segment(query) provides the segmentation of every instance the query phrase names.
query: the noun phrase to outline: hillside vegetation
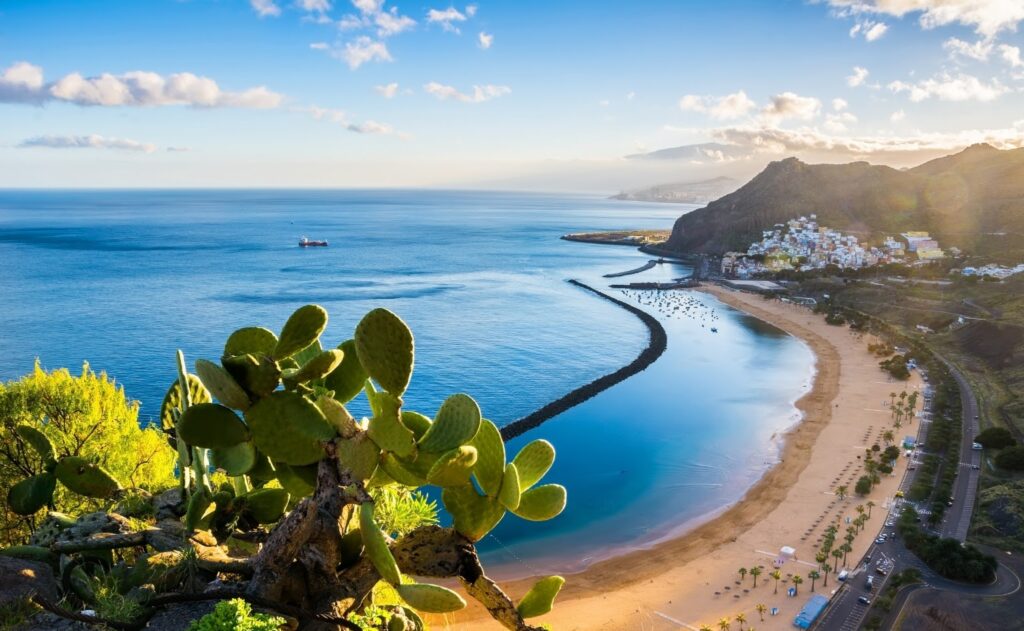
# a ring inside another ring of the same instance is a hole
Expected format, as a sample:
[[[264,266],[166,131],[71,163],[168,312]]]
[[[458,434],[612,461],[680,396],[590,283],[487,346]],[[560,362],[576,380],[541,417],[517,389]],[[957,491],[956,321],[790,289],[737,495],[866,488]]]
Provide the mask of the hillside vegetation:
[[[716,254],[731,250],[745,250],[764,230],[797,216],[816,213],[820,224],[870,238],[912,230],[929,230],[944,247],[956,245],[966,251],[1014,260],[1024,253],[1024,149],[1002,151],[981,143],[959,152],[904,171],[862,162],[837,165],[808,165],[793,157],[772,164],[740,189],[678,219],[667,245],[675,251]]]

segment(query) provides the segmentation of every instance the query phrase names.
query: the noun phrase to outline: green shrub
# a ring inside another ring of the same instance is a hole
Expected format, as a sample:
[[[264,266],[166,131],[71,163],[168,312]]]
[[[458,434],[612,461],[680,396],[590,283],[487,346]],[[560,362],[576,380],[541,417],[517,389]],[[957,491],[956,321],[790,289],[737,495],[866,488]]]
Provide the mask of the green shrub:
[[[1009,470],[1024,470],[1024,446],[1015,446],[1005,448],[996,455],[995,459],[995,463],[1001,468]]]
[[[122,388],[103,373],[96,374],[85,363],[80,376],[73,376],[65,369],[45,371],[37,364],[32,373],[18,380],[0,384],[0,490],[5,491],[22,479],[44,472],[44,461],[15,430],[20,425],[26,425],[41,431],[54,447],[57,457],[76,454],[100,466],[124,485],[158,491],[175,485],[174,466],[176,456],[159,429],[138,426],[138,402],[127,399]],[[37,518],[15,515],[4,501],[0,503],[0,546],[24,542]],[[58,484],[53,500],[54,509],[73,515],[104,508],[106,501],[81,497]]]
[[[188,631],[277,631],[286,621],[282,618],[259,613],[253,613],[249,604],[241,598],[219,602],[213,611],[197,621],[193,621],[189,627]]]
[[[979,443],[988,449],[1002,449],[1002,448],[1016,445],[1016,441],[1011,433],[1006,428],[1000,427],[990,427],[983,431],[974,438],[974,442]]]

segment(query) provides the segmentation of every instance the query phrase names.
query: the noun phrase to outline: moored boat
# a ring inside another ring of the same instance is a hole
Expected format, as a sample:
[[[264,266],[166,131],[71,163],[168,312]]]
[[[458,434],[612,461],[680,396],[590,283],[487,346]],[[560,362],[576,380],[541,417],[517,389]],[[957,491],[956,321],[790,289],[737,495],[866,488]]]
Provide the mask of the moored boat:
[[[301,247],[324,247],[328,246],[328,242],[325,240],[311,240],[304,236],[299,240],[298,245]]]

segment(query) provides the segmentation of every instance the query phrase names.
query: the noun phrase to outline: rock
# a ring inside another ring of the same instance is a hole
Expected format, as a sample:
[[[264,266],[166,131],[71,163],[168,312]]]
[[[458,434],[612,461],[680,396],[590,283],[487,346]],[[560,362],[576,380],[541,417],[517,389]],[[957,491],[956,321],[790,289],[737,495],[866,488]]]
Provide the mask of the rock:
[[[84,623],[72,621],[47,612],[37,614],[21,625],[14,627],[12,631],[94,631],[98,628]]]
[[[59,599],[58,590],[58,585],[51,568],[46,564],[9,557],[0,556],[0,607],[11,604],[17,601],[30,598],[37,593],[51,602],[55,602]]]
[[[99,511],[83,515],[76,520],[75,524],[59,534],[56,540],[62,542],[80,541],[88,538],[92,535],[99,533],[125,534],[133,531],[128,519],[115,513],[108,513]]]
[[[172,488],[157,495],[153,498],[153,504],[155,512],[155,516],[157,520],[170,519],[177,519],[185,514],[186,506],[182,498],[182,493],[180,489],[176,488]]]
[[[180,603],[163,607],[152,617],[145,628],[154,631],[182,631],[188,629],[192,621],[198,620],[207,614],[213,611],[217,601],[200,601],[202,602]]]

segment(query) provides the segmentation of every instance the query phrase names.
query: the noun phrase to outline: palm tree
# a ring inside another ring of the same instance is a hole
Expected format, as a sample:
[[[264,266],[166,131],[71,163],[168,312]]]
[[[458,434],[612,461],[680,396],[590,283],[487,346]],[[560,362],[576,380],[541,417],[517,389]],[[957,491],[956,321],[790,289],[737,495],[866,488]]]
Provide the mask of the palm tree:
[[[886,430],[883,434],[883,439],[887,445],[891,445],[894,441],[894,433],[890,430]]]
[[[731,621],[727,618],[723,618],[718,622],[718,626],[721,631],[728,631],[731,627]]]
[[[735,615],[735,619],[739,626],[741,631],[742,631],[744,622],[746,624],[746,619],[745,614],[741,612]]]
[[[775,586],[774,593],[777,594],[778,582],[781,577],[781,572],[777,569],[776,569],[770,573],[771,578],[775,579]]]
[[[764,613],[767,609],[766,605],[762,604],[763,603],[758,603],[755,608],[760,617],[760,621],[763,622],[764,620]]]
[[[753,578],[753,587],[757,587],[757,578],[762,572],[761,568],[757,566],[750,568],[749,573]]]
[[[828,563],[822,563],[821,568],[824,572],[824,577],[823,586],[827,587],[827,581],[829,572],[833,569],[831,567]]]
[[[892,407],[895,405],[895,401],[897,394],[894,392],[890,392],[890,396],[891,400],[890,406]]]
[[[741,578],[741,582],[745,581],[745,577],[748,572],[747,568],[741,567],[738,571],[739,574]]]
[[[843,553],[843,565],[846,566],[847,554],[852,551],[852,546],[848,543],[844,543],[840,548]]]
[[[832,556],[836,559],[835,565],[835,569],[838,570],[839,566],[839,560],[845,555],[841,549],[837,548],[831,552]]]
[[[876,504],[872,501],[870,500],[866,502],[866,506],[868,510],[868,517],[870,520],[871,514],[871,510]]]
[[[821,574],[816,570],[812,570],[808,573],[808,577],[812,580],[811,591],[814,592],[815,590],[815,583],[817,579],[821,578]]]
[[[699,627],[699,631],[713,631],[712,626],[707,624],[703,624]]]
[[[841,485],[836,487],[835,493],[839,498],[840,500],[844,500],[846,496],[848,488],[846,485]]]
[[[799,575],[794,575],[791,580],[792,580],[794,587],[794,595],[798,594],[798,589],[799,585],[803,583],[803,578]]]

